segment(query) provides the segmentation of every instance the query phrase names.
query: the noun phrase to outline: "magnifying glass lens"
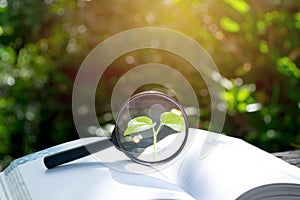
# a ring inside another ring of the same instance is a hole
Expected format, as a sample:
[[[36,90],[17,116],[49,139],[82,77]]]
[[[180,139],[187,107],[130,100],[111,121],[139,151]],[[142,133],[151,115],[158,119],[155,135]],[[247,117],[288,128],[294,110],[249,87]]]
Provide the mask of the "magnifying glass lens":
[[[117,117],[115,129],[109,142],[106,140],[101,140],[55,153],[44,157],[44,163],[47,168],[50,169],[62,164],[81,158],[100,151],[113,145],[123,152],[131,159],[142,164],[148,165],[164,163],[174,158],[180,153],[184,146],[188,135],[188,128],[187,117],[182,107],[172,98],[160,92],[144,92],[134,96],[125,103],[120,110]]]
[[[187,118],[183,108],[172,98],[160,92],[147,92],[143,93],[140,93],[134,96],[123,105],[118,115],[117,119],[115,132],[117,141],[119,146],[127,156],[139,163],[148,164],[156,164],[169,161],[179,154],[182,149],[187,138],[188,130]]]

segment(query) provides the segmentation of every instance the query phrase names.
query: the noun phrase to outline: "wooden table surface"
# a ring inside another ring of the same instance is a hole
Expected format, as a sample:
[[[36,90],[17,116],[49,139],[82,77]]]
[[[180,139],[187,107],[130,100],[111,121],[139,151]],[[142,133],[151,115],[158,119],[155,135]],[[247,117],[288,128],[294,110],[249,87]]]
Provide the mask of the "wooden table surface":
[[[300,150],[293,150],[295,151],[290,151],[274,153],[272,154],[286,161],[287,162],[300,168]]]

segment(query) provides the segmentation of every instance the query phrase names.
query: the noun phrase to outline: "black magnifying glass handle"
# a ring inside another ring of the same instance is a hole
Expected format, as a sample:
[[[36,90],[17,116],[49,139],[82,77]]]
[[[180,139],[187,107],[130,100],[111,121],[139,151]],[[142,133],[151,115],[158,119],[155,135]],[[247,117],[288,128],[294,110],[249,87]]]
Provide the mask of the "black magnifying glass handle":
[[[70,162],[75,160],[89,155],[92,153],[98,152],[114,145],[110,140],[101,140],[89,144],[80,146],[63,151],[47,156],[44,157],[44,163],[47,168],[50,169],[63,164]]]
[[[153,137],[146,138],[144,139],[138,144],[133,145],[133,142],[129,142],[123,143],[123,149],[119,147],[119,145],[117,141],[115,129],[114,130],[110,139],[107,139],[94,142],[84,145],[69,149],[47,156],[44,157],[44,165],[49,169],[53,168],[60,165],[76,160],[105,149],[114,146],[120,150],[121,151],[132,151],[132,147],[137,148],[142,148],[144,149],[151,145],[153,145]],[[176,133],[174,130],[164,126],[158,136],[157,141],[161,140],[167,136]]]

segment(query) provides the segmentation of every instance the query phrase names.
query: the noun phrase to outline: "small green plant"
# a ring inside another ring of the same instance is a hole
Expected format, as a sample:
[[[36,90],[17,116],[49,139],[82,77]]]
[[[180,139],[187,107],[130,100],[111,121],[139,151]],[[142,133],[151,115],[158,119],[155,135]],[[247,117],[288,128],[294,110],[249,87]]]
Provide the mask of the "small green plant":
[[[132,135],[131,134],[147,130],[152,128],[153,134],[154,159],[155,158],[156,150],[157,137],[163,125],[167,126],[172,129],[176,131],[181,132],[185,131],[185,122],[183,117],[179,115],[172,112],[165,112],[161,114],[160,119],[160,123],[157,129],[155,129],[155,127],[156,123],[152,121],[152,119],[148,117],[144,116],[140,116],[132,119],[128,122],[128,124],[126,131],[125,129],[124,136]]]

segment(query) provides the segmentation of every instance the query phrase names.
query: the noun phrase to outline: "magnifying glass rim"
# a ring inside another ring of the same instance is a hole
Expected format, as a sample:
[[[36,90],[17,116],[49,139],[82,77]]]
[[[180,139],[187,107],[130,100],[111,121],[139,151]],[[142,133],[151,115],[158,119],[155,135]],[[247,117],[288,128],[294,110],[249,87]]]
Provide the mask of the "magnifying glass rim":
[[[185,123],[185,136],[183,141],[181,145],[177,151],[171,156],[165,159],[157,161],[147,161],[141,160],[133,156],[124,149],[121,143],[120,139],[118,135],[114,135],[116,136],[115,138],[120,150],[127,156],[134,161],[140,164],[147,165],[157,165],[165,163],[175,158],[183,149],[187,140],[188,134],[188,119],[183,107],[173,98],[161,92],[157,91],[144,91],[146,92],[141,92],[134,95],[130,98],[122,105],[120,110],[118,113],[116,121],[115,134],[119,134],[119,128],[118,124],[120,117],[121,114],[128,104],[138,98],[142,96],[155,95],[165,98],[171,101],[181,110]]]

